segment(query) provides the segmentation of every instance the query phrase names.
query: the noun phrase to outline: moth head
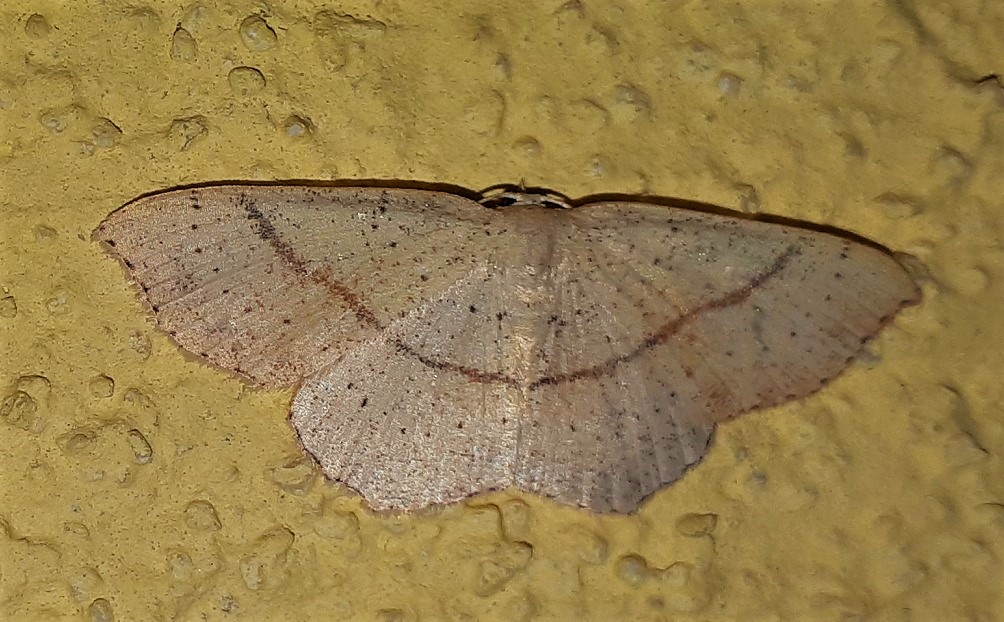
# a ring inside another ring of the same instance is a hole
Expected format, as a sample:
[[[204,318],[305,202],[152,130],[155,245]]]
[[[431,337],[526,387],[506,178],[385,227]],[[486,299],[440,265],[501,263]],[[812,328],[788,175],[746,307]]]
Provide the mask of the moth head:
[[[522,206],[568,209],[572,206],[567,196],[545,189],[517,187],[509,185],[489,187],[480,193],[479,203],[484,206],[493,209]]]

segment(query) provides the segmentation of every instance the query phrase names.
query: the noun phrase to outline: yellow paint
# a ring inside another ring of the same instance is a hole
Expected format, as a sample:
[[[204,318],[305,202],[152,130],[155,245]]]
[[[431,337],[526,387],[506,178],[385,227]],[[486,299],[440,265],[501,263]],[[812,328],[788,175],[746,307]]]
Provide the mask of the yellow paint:
[[[1004,227],[1004,90],[988,75],[1004,75],[999,3],[940,3],[664,2],[297,2],[281,8],[260,3],[50,2],[0,8],[0,190],[0,619],[199,619],[913,620],[1004,620],[1001,563],[1004,552],[1004,432],[1000,383],[1004,360],[1001,232]],[[815,397],[723,425],[706,461],[631,517],[599,517],[512,492],[418,516],[387,518],[368,513],[354,494],[321,481],[300,454],[285,417],[292,392],[259,392],[185,357],[151,326],[117,265],[89,240],[90,231],[110,212],[139,193],[210,180],[382,178],[444,182],[475,189],[520,180],[576,196],[609,191],[677,196],[846,228],[903,252],[924,289],[924,303],[900,316],[854,367]]]

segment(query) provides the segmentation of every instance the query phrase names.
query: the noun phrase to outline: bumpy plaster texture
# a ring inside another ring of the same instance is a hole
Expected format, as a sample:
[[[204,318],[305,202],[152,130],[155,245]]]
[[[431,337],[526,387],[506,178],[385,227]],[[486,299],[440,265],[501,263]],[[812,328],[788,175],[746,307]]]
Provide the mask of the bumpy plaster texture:
[[[650,2],[425,3],[307,1],[273,7],[259,3],[49,2],[0,9],[0,241],[0,460],[0,618],[81,617],[88,619],[555,619],[1000,619],[1004,520],[1000,374],[1004,364],[1001,321],[1004,136],[1000,3],[847,3],[754,2],[725,5]],[[630,516],[599,515],[507,489],[438,510],[400,516],[373,514],[350,489],[326,483],[287,427],[292,390],[259,390],[184,355],[149,319],[117,267],[89,237],[104,217],[136,195],[209,180],[395,179],[447,183],[476,190],[504,180],[557,189],[571,196],[611,193],[681,197],[752,213],[760,212],[847,229],[895,250],[922,290],[923,304],[903,311],[844,374],[813,396],[720,425],[705,460]]]

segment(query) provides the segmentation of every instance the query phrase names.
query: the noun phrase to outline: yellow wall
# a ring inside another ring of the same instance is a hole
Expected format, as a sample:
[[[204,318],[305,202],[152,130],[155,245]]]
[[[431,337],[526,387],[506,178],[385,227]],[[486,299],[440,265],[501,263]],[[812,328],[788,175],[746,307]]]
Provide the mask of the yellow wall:
[[[1004,5],[998,2],[894,2],[661,2],[657,1],[423,2],[350,0],[338,3],[294,3],[38,2],[29,10],[0,8],[0,619],[294,619],[1003,620],[1001,562],[1004,551],[1004,427],[1001,415],[1004,191],[1004,89],[988,75],[1004,75]],[[106,215],[137,194],[205,180],[403,178],[477,188],[520,180],[575,196],[608,191],[676,196],[842,227],[902,252],[924,290],[924,302],[900,316],[849,371],[812,398],[722,425],[705,461],[630,517],[599,517],[512,491],[420,516],[376,517],[350,491],[323,482],[302,455],[286,419],[291,392],[258,392],[187,357],[151,326],[120,268],[88,236]]]

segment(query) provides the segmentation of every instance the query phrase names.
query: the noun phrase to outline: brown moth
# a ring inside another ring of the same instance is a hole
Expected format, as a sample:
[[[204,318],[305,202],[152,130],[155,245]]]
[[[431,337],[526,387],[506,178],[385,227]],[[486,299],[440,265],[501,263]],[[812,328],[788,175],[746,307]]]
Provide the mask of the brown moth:
[[[402,188],[223,185],[163,192],[135,200],[109,216],[93,234],[125,265],[159,324],[181,347],[264,388],[299,385],[290,417],[302,443],[326,475],[357,490],[375,509],[410,510],[512,486],[600,512],[632,512],[649,494],[677,479],[706,453],[715,423],[748,411],[809,395],[842,371],[862,348],[903,306],[919,300],[918,289],[894,257],[865,244],[818,231],[650,203],[609,201],[569,206],[553,196],[502,192],[485,204],[455,194]]]

